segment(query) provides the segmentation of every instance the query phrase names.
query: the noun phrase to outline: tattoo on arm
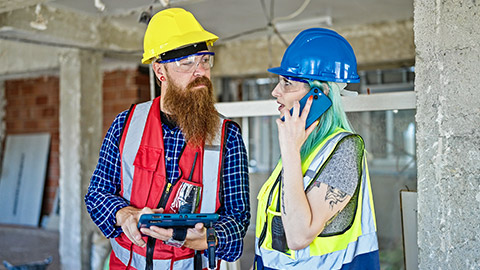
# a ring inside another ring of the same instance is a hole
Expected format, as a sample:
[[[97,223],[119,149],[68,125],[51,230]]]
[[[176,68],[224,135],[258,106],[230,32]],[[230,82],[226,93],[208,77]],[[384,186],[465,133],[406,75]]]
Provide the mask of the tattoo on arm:
[[[344,201],[347,197],[347,193],[341,191],[341,190],[333,188],[334,187],[328,186],[327,193],[326,191],[325,201],[327,201],[329,203],[330,207],[330,209],[333,209],[334,205],[335,205]]]

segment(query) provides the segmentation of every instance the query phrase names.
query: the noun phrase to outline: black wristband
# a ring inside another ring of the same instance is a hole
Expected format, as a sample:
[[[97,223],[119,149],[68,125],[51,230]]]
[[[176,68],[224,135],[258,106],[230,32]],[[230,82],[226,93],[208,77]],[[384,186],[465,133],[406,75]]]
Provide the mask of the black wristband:
[[[175,240],[180,241],[184,241],[186,237],[187,231],[187,229],[185,228],[173,228],[173,233],[172,238]]]

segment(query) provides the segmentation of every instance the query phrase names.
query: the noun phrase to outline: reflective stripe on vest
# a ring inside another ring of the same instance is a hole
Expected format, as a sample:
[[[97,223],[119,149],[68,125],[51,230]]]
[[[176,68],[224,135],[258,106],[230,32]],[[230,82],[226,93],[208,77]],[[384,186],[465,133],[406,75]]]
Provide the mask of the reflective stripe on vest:
[[[178,260],[173,263],[173,268],[170,268],[171,264],[171,260],[166,259],[166,260],[153,259],[153,269],[160,269],[164,270],[177,269],[194,269],[194,258],[190,258]],[[112,246],[112,249],[118,259],[120,259],[123,264],[128,265],[130,258],[130,251],[119,244],[113,239],[109,239]],[[145,257],[134,252],[132,254],[132,260],[130,264],[133,267],[139,270],[145,269],[146,261]],[[208,268],[208,261],[206,257],[202,255],[202,268],[204,269]]]
[[[124,145],[129,145],[123,148],[122,163],[122,195],[126,200],[130,201],[131,199],[132,186],[134,173],[134,167],[130,164],[133,164],[138,150],[141,142],[141,140],[149,111],[152,104],[152,101],[147,102],[136,105],[131,118],[129,127],[125,139]]]
[[[216,133],[216,135],[211,145],[205,145],[204,148],[203,171],[202,190],[202,204],[200,210],[201,213],[211,213],[215,212],[216,208],[216,200],[208,199],[210,200],[205,200],[205,198],[216,198],[218,193],[217,186],[218,182],[220,161],[220,153],[222,130],[224,119],[220,118],[220,131]]]
[[[286,253],[280,252],[271,248],[271,238],[267,237],[260,247],[258,246],[260,233],[261,228],[257,228],[255,249],[256,255],[260,256],[265,267],[277,269],[341,269],[343,265],[350,263],[358,255],[374,252],[378,250],[378,244],[376,230],[375,218],[369,178],[365,155],[362,160],[362,176],[358,196],[358,202],[354,220],[352,226],[342,234],[329,236],[319,236],[307,247],[301,250],[296,251],[290,250]],[[333,152],[340,141],[351,133],[344,132],[338,130],[330,136],[316,149],[309,155],[302,166],[302,170],[304,173],[304,188],[306,189],[314,179],[318,171]],[[276,200],[278,196],[274,193],[272,202],[268,205],[266,205],[268,197],[275,181],[280,173],[281,169],[281,161],[265,184],[266,189],[262,188],[259,194],[259,208],[257,212],[262,217],[256,218],[265,223],[269,220],[265,213],[265,209],[260,209],[260,205],[267,207],[277,204]],[[278,188],[274,192],[278,192]]]

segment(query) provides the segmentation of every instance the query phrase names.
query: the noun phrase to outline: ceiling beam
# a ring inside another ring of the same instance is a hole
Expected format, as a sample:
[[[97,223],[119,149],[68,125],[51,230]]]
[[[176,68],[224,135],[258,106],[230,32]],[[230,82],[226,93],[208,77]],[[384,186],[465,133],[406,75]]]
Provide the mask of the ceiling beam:
[[[94,16],[89,15],[46,6],[42,5],[40,11],[33,6],[2,13],[0,15],[0,39],[19,41],[25,43],[30,43],[58,47],[77,48],[82,49],[116,53],[133,54],[140,54],[143,35],[143,31],[138,31],[137,27],[126,27],[116,22],[108,17]]]
[[[52,0],[9,0],[7,1],[1,1],[0,4],[0,13],[2,13],[31,6],[38,4],[42,4]]]

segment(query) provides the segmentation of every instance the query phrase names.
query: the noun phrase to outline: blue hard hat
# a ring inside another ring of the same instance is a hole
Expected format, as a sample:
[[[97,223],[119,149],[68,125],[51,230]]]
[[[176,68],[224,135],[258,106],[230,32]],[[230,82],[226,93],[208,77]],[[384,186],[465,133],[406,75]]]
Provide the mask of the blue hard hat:
[[[268,71],[282,76],[293,77],[315,80],[348,83],[356,83],[360,81],[357,71],[357,64],[354,52],[347,40],[334,31],[322,28],[313,28],[302,31],[296,37],[286,50],[283,56],[280,67],[270,68]]]

